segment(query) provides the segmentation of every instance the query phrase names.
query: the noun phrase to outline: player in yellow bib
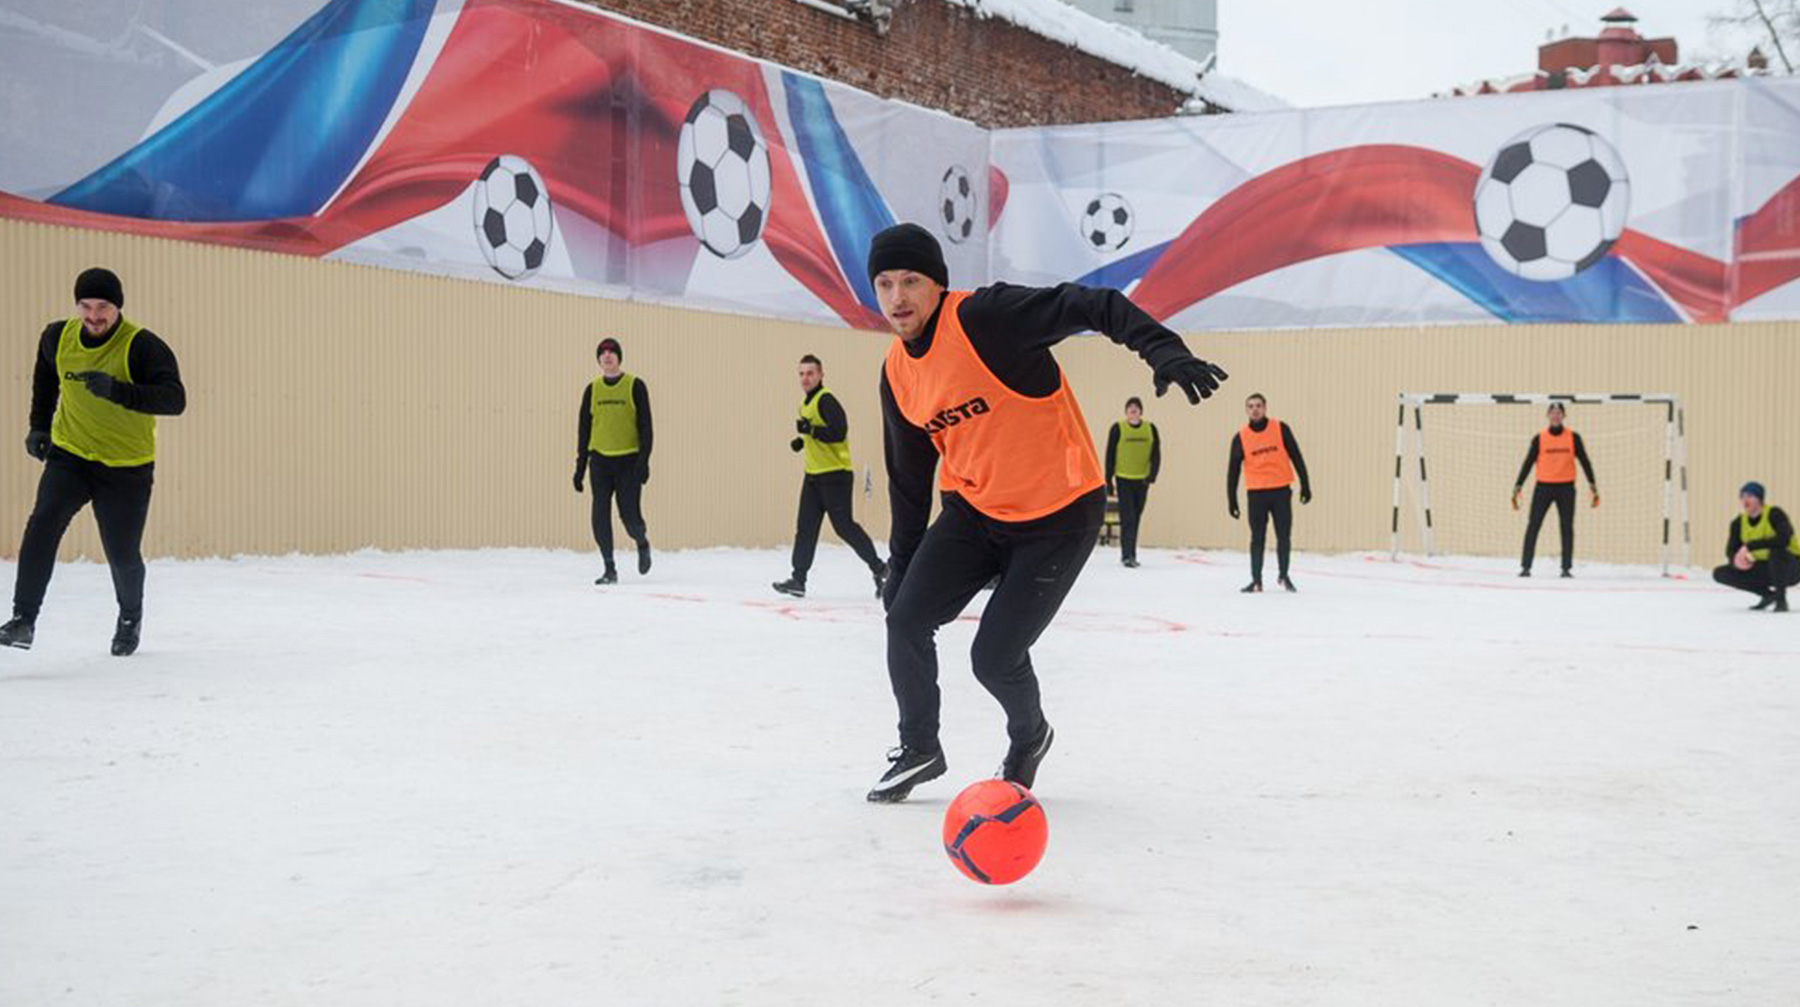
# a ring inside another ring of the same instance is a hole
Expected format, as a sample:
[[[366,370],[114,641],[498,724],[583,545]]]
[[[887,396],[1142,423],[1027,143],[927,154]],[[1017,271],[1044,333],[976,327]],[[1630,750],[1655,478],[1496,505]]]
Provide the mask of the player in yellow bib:
[[[54,567],[57,550],[71,520],[86,504],[92,504],[120,609],[110,652],[124,657],[136,652],[141,638],[145,569],[140,549],[154,480],[156,416],[182,414],[187,401],[175,355],[158,336],[121,316],[124,297],[120,279],[108,269],[94,268],[81,273],[74,286],[77,316],[49,324],[40,337],[34,372],[26,451],[45,465],[20,547],[12,619],[0,627],[0,645],[26,649],[34,643],[35,625]]]
[[[600,342],[595,353],[602,372],[583,391],[578,418],[578,455],[573,477],[574,488],[579,494],[584,489],[584,477],[592,477],[591,529],[603,560],[603,573],[594,583],[608,586],[617,582],[612,523],[612,504],[616,497],[620,520],[637,547],[639,575],[649,573],[653,559],[641,507],[641,488],[648,482],[653,430],[648,391],[643,380],[622,370],[622,347],[618,340],[609,336]]]
[[[1717,583],[1759,595],[1753,610],[1788,611],[1787,589],[1800,582],[1800,538],[1787,514],[1779,507],[1765,506],[1766,491],[1761,483],[1753,481],[1745,484],[1740,491],[1741,514],[1731,522],[1726,549],[1728,563],[1715,569],[1713,575]]]
[[[1125,404],[1125,420],[1113,423],[1109,433],[1105,456],[1105,469],[1108,493],[1118,500],[1122,565],[1137,568],[1136,548],[1139,526],[1146,503],[1150,486],[1154,484],[1160,471],[1161,457],[1161,439],[1155,425],[1143,419],[1143,405],[1140,397],[1131,396]]]
[[[852,502],[855,476],[848,440],[848,418],[834,394],[823,386],[822,361],[808,353],[799,362],[799,379],[803,395],[790,448],[804,457],[804,473],[792,558],[792,576],[771,586],[778,592],[796,597],[805,596],[806,580],[814,559],[822,520],[828,515],[835,532],[869,568],[874,580],[876,598],[881,595],[886,569],[866,531],[854,520]]]

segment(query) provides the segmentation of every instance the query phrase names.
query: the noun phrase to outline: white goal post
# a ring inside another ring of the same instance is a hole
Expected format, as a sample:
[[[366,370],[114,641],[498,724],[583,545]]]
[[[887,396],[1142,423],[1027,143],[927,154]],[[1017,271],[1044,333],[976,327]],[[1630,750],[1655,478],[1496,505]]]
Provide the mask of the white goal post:
[[[1585,407],[1653,409],[1654,422],[1660,421],[1661,489],[1661,532],[1660,555],[1662,574],[1668,576],[1676,565],[1688,566],[1691,556],[1691,535],[1688,517],[1688,488],[1684,411],[1677,395],[1662,393],[1434,393],[1402,392],[1398,397],[1391,531],[1391,556],[1397,560],[1401,552],[1403,496],[1409,473],[1409,454],[1416,460],[1416,510],[1419,522],[1419,541],[1426,556],[1439,555],[1432,503],[1426,417],[1429,406],[1547,407],[1553,403]],[[1507,443],[1522,446],[1515,432],[1508,431]],[[1524,418],[1513,416],[1509,422],[1516,428]],[[1647,496],[1652,487],[1642,484],[1640,495]],[[1491,469],[1497,464],[1490,458],[1482,464]],[[1676,521],[1680,521],[1679,540],[1675,538]],[[1655,449],[1646,447],[1639,454]]]

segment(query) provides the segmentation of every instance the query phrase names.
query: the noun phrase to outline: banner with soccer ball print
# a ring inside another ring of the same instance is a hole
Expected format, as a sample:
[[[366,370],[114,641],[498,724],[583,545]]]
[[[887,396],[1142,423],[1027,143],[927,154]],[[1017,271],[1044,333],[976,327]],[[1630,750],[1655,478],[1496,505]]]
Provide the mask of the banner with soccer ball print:
[[[552,289],[875,328],[881,323],[864,264],[869,236],[896,220],[919,221],[940,237],[954,284],[1082,282],[1118,286],[1175,326],[1237,328],[1513,321],[1679,322],[1800,318],[1800,81],[1770,79],[1576,90],[1317,110],[998,131],[812,77],[592,9],[553,0],[190,0],[175,5],[93,0],[77,18],[58,0],[18,0],[0,29],[13,113],[0,122],[0,216],[256,248]]]

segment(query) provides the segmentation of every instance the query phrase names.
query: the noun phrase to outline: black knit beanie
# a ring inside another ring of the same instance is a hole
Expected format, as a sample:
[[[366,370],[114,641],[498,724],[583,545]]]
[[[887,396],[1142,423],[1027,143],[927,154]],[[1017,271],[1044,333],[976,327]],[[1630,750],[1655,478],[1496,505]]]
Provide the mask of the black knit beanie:
[[[609,350],[615,353],[622,363],[623,357],[623,351],[620,343],[615,337],[606,337],[601,340],[597,347],[596,354],[596,359],[605,352]]]
[[[868,262],[868,273],[871,280],[884,271],[898,269],[916,271],[934,280],[941,286],[948,286],[948,272],[939,241],[927,230],[918,224],[904,223],[889,227],[877,233],[871,240]]]
[[[122,309],[124,302],[122,283],[116,274],[106,268],[94,267],[81,272],[75,282],[74,292],[75,300],[96,299],[105,300]]]

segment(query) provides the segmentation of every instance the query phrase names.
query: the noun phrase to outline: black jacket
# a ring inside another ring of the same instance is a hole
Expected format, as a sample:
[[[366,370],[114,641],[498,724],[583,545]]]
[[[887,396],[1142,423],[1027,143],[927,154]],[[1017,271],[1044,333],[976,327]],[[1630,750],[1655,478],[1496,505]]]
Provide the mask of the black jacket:
[[[1067,283],[1046,289],[998,283],[975,291],[961,301],[957,316],[980,360],[998,380],[1020,395],[1040,398],[1052,394],[1061,384],[1061,370],[1050,349],[1069,336],[1093,330],[1138,353],[1153,368],[1190,354],[1180,336],[1155,320],[1119,291]],[[883,368],[880,388],[892,522],[889,547],[896,570],[903,570],[922,538],[929,519],[938,452],[928,433],[901,414]],[[1016,535],[1067,534],[1098,521],[1104,506],[1104,492],[1098,489],[1050,515],[1025,522],[1003,522],[977,514],[1000,533]],[[915,359],[930,350],[942,305],[925,324],[924,333],[904,348]],[[945,494],[944,505],[975,509],[954,494]]]
[[[175,356],[165,342],[148,329],[141,329],[133,341],[127,363],[134,382],[115,381],[110,399],[122,407],[151,415],[179,415],[185,411],[186,395]],[[42,333],[34,369],[29,424],[31,430],[49,430],[59,401],[61,388],[56,356],[65,320],[49,323]],[[101,337],[91,337],[84,329],[79,337],[84,347],[93,349],[101,346],[117,332],[117,325]]]

